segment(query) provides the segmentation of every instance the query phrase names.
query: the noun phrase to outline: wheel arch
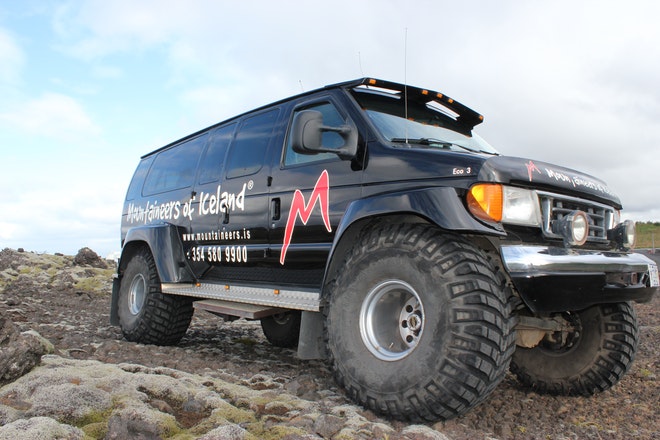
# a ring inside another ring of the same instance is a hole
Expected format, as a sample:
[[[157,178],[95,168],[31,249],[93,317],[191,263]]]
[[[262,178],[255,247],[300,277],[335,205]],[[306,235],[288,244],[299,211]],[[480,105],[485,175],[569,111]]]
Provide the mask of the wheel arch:
[[[475,219],[466,209],[456,189],[452,187],[428,187],[417,189],[376,195],[351,202],[338,226],[328,259],[322,286],[326,286],[334,277],[343,262],[344,256],[356,241],[357,237],[367,228],[373,227],[382,222],[393,223],[423,223],[435,225],[442,230],[502,237],[506,232],[498,225],[487,225]]]
[[[129,230],[125,238],[119,266],[119,274],[121,278],[121,270],[134,254],[142,247],[147,247],[153,256],[161,283],[172,283],[193,281],[192,272],[189,268],[181,240],[181,228],[171,224],[158,224],[137,227]]]
[[[124,240],[117,273],[114,277],[111,300],[110,321],[112,325],[119,325],[118,308],[119,293],[123,274],[126,266],[133,256],[143,249],[148,249],[154,259],[159,277],[162,282],[178,282],[193,281],[192,272],[188,265],[182,245],[180,228],[170,224],[160,224],[156,225],[149,225],[133,228],[128,231]]]

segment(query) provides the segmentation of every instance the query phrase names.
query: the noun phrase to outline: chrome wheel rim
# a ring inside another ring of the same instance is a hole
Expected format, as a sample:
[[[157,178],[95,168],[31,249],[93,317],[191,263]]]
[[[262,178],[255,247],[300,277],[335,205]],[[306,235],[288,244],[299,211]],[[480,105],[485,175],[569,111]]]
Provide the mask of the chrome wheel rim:
[[[386,361],[395,361],[403,359],[411,353],[418,345],[424,330],[425,318],[423,305],[418,294],[412,286],[402,280],[389,280],[375,286],[367,295],[362,304],[359,317],[359,324],[362,341],[370,352],[379,359]]]
[[[133,279],[129,288],[128,305],[130,313],[135,316],[139,314],[143,308],[146,296],[146,280],[142,274],[137,274]]]

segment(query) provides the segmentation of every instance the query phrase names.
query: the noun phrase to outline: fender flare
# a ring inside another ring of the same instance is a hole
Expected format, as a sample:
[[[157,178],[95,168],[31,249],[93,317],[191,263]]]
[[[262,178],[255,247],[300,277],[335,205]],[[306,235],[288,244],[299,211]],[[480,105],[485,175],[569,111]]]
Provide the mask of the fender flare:
[[[130,229],[127,233],[124,241],[122,255],[120,261],[124,258],[127,249],[131,248],[131,243],[142,242],[148,246],[154,258],[158,273],[162,283],[194,282],[193,273],[188,264],[181,239],[183,228],[170,224],[165,223],[163,224],[157,224],[141,226]]]
[[[124,241],[117,272],[113,279],[110,316],[110,325],[119,325],[118,305],[124,258],[130,256],[136,248],[135,244],[148,246],[154,258],[156,266],[161,282],[178,282],[193,281],[192,271],[188,264],[182,245],[180,228],[170,224],[157,224],[136,227],[129,230]]]
[[[338,262],[335,256],[346,233],[359,222],[371,218],[389,215],[410,215],[421,218],[445,230],[463,233],[474,233],[493,236],[505,236],[506,232],[500,224],[485,224],[473,217],[466,209],[462,199],[454,187],[427,187],[390,193],[379,194],[354,201],[349,204],[338,226],[327,262],[322,287],[325,285]]]

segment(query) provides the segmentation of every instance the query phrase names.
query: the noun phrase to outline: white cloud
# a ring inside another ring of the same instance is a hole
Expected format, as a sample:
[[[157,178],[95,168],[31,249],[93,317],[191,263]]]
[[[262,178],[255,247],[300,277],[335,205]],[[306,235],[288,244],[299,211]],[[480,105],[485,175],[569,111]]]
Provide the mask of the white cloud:
[[[72,54],[85,59],[94,59],[117,52],[142,50],[176,41],[182,33],[194,33],[200,22],[213,20],[214,2],[210,3],[195,1],[188,2],[149,0],[138,2],[127,0],[119,0],[111,2],[100,0],[67,3],[58,7],[53,20],[53,27],[65,43],[66,50]]]
[[[657,85],[660,68],[660,52],[658,27],[652,24],[651,17],[660,15],[660,4],[653,2],[618,3],[612,2],[561,2],[526,3],[509,10],[487,11],[489,19],[480,13],[476,20],[451,28],[464,39],[449,47],[443,47],[439,71],[427,70],[423,84],[440,84],[444,91],[484,114],[485,123],[477,128],[500,152],[548,161],[585,171],[605,180],[620,197],[627,211],[648,212],[649,218],[656,215],[660,188],[655,170],[660,169],[660,158],[654,153],[660,145],[660,89]]]
[[[24,62],[25,57],[23,52],[9,32],[0,27],[0,84],[13,84],[19,81]]]
[[[389,2],[370,3],[340,2],[330,7],[320,4],[295,1],[233,3],[230,8],[225,2],[205,1],[141,1],[120,0],[111,2],[93,0],[61,6],[53,25],[62,38],[61,46],[66,52],[83,59],[92,60],[119,53],[139,54],[151,50],[163,51],[169,61],[169,68],[174,79],[205,80],[212,82],[259,79],[262,72],[289,80],[293,87],[301,79],[312,88],[328,83],[360,76],[358,53],[362,46],[364,59],[378,60],[392,56],[392,43],[402,49],[404,26],[386,33],[382,33],[382,23],[396,21],[402,8],[408,9],[405,3]],[[351,73],[348,78],[342,73],[348,69]],[[360,16],[371,17],[361,21]]]
[[[20,225],[8,221],[0,222],[0,239],[4,241],[10,240],[18,235],[21,228]]]
[[[106,65],[101,65],[93,67],[93,73],[96,78],[105,79],[114,79],[112,80],[120,79],[124,77],[124,71],[121,67]]]
[[[30,100],[0,114],[0,121],[31,134],[63,140],[83,139],[91,135],[95,136],[100,133],[100,129],[88,115],[81,104],[71,97],[55,93],[45,93],[41,97]]]
[[[0,225],[2,245],[15,248],[20,247],[35,251],[62,252],[71,255],[84,245],[104,254],[119,249],[119,224],[124,188],[119,189],[117,184],[112,184],[107,192],[103,183],[89,178],[95,173],[90,170],[82,170],[74,175],[74,180],[64,178],[55,180],[52,174],[50,185],[43,187],[32,187],[27,180],[21,183],[24,187],[19,198],[12,200],[3,200],[5,196],[0,196],[0,204],[6,207],[4,220]]]

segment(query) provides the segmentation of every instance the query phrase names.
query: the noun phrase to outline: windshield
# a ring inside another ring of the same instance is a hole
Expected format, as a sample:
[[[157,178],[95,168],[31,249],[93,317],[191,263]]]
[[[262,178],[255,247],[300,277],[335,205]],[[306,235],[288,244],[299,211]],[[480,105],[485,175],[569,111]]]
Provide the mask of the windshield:
[[[382,136],[389,141],[402,146],[412,146],[426,148],[433,148],[484,153],[498,155],[499,153],[482,138],[456,121],[456,115],[435,101],[424,102],[414,101],[408,102],[407,109],[401,97],[386,94],[354,89],[354,95]]]

